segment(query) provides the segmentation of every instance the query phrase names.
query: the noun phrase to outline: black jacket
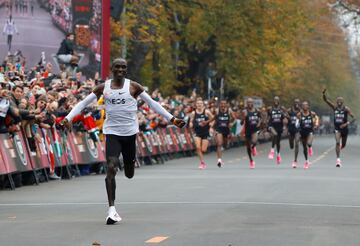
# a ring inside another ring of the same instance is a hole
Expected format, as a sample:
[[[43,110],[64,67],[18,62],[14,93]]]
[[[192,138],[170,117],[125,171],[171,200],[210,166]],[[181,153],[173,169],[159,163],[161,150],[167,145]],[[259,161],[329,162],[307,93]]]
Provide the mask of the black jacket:
[[[59,50],[58,49],[57,55],[70,55],[68,54],[73,55],[74,53],[74,45],[72,41],[65,39],[64,39],[61,44]]]

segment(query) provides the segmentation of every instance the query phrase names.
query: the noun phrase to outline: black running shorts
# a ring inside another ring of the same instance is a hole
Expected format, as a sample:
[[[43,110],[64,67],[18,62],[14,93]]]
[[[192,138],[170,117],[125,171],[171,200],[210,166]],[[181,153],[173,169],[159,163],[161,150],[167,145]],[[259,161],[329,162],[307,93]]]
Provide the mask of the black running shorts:
[[[341,128],[337,128],[335,129],[335,133],[338,132],[341,134],[341,137],[347,137],[349,132],[348,128],[346,127],[342,129]]]
[[[120,154],[121,152],[123,156],[124,166],[130,165],[134,165],[136,157],[136,135],[128,136],[120,136],[108,134],[107,136],[106,134],[106,158],[108,161],[109,157],[114,157],[119,158]]]

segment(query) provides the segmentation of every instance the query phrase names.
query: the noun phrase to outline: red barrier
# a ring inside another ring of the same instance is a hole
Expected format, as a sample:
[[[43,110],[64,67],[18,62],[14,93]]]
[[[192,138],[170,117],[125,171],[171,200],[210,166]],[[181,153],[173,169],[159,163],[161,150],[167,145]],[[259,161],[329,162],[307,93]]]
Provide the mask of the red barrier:
[[[32,165],[35,169],[38,169],[49,168],[50,166],[48,155],[44,138],[40,137],[42,136],[41,131],[40,129],[37,129],[37,136],[35,137],[35,141],[36,151],[34,152],[31,151],[28,144],[27,147],[28,151],[30,159],[31,159]]]
[[[51,139],[48,133],[49,132],[44,129],[40,129],[42,135],[41,135],[44,140],[49,161],[50,167],[50,173],[53,173],[55,169],[55,156],[52,144],[51,143]]]
[[[147,156],[148,156],[147,148],[143,139],[143,133],[139,132],[141,133],[137,134],[136,138],[137,148],[137,156],[141,158],[143,158]]]
[[[185,134],[185,129],[176,128],[178,129],[176,129],[178,133],[177,135],[181,146],[181,149],[184,151],[188,151],[190,149]]]
[[[4,134],[0,134],[0,175],[5,174],[7,174],[8,173],[5,165],[5,160],[2,155],[2,151],[1,150],[5,148],[2,145],[2,141],[3,143],[1,135],[6,135]]]
[[[182,150],[181,148],[181,144],[176,134],[175,133],[176,129],[172,127],[168,127],[167,130],[170,133],[171,139],[173,143],[173,145],[175,152],[178,152]]]
[[[152,155],[159,155],[160,153],[160,149],[159,144],[156,137],[155,138],[156,133],[154,132],[149,132],[148,134],[144,134],[145,137],[147,137],[152,147]]]
[[[71,137],[73,139],[69,141],[73,141],[73,145],[70,143],[71,150],[73,154],[74,159],[76,160],[76,164],[87,164],[99,162],[105,162],[106,160],[105,159],[104,148],[101,142],[99,141],[95,143],[90,137],[88,133],[86,132],[78,132],[72,131],[68,136],[68,141]]]
[[[53,147],[55,156],[56,165],[59,166],[65,166],[68,164],[68,160],[66,155],[63,153],[65,152],[63,148],[62,140],[57,130],[56,130],[54,126],[52,129],[48,130],[48,134],[50,135],[51,143]]]
[[[178,152],[179,148],[177,141],[174,135],[172,130],[169,129],[171,128],[167,128],[163,130],[166,135],[166,140],[168,145],[170,149],[170,153],[173,153]]]
[[[0,134],[0,150],[4,165],[1,169],[6,171],[6,173],[23,172],[29,171],[33,170],[30,159],[26,150],[27,146],[24,140],[23,136],[24,135],[20,132],[14,134],[13,138],[9,138],[9,134]]]
[[[142,135],[142,138],[145,144],[147,155],[148,156],[149,156],[153,155],[152,150],[153,152],[153,149],[150,141],[148,137],[144,132]]]
[[[158,129],[156,133],[156,136],[158,140],[160,149],[160,153],[162,154],[166,154],[170,152],[166,142],[166,138],[161,129]]]
[[[191,133],[188,128],[184,128],[186,129],[180,129],[183,130],[185,139],[186,140],[187,150],[190,151],[194,150],[195,149],[195,145],[194,140],[191,134]]]
[[[50,168],[52,170],[57,166],[64,166],[72,164],[88,164],[100,162],[106,162],[103,143],[99,141],[94,142],[88,133],[72,131],[73,132],[58,131],[54,128],[49,130],[41,129],[37,129],[35,140],[36,150],[31,151],[29,145],[22,132],[15,134],[14,138],[9,139],[9,134],[0,134],[0,174],[29,171],[36,169]],[[175,153],[194,150],[194,140],[192,131],[188,129],[180,129],[172,127],[159,129],[155,132],[139,133],[136,138],[137,146],[137,155],[141,158],[163,154]]]

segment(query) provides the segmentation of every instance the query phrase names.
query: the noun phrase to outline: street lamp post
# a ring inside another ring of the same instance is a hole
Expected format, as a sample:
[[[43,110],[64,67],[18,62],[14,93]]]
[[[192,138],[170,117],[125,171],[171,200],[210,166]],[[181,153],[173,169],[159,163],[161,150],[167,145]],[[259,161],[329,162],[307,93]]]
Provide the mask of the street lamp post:
[[[213,63],[209,63],[209,65],[208,67],[206,77],[207,75],[207,81],[208,85],[207,88],[208,100],[210,100],[213,89],[212,91],[212,84],[213,78],[214,80],[217,74],[217,71],[215,70],[214,65]]]

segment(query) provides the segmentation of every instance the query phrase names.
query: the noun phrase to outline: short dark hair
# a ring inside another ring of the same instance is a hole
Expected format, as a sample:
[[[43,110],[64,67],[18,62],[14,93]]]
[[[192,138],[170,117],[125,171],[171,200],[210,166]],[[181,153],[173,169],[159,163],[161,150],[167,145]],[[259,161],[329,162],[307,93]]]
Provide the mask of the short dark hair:
[[[14,91],[18,88],[19,88],[23,91],[24,91],[24,87],[20,85],[15,85],[12,89],[12,91]]]

